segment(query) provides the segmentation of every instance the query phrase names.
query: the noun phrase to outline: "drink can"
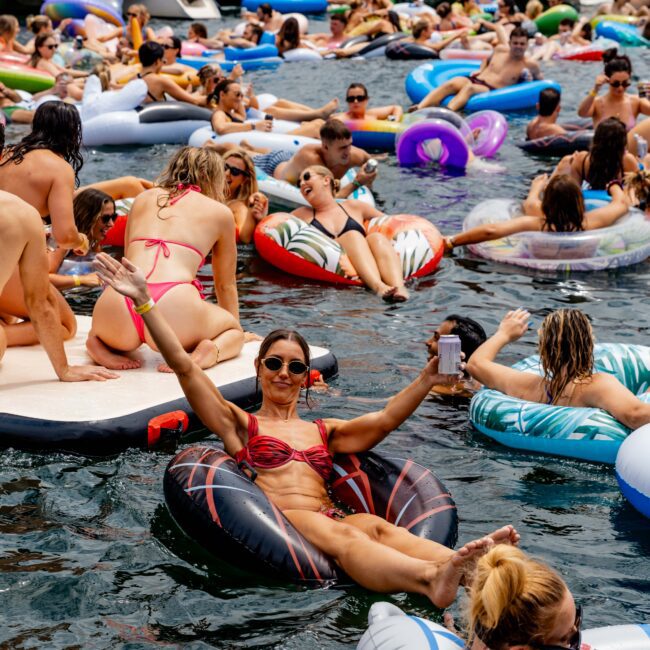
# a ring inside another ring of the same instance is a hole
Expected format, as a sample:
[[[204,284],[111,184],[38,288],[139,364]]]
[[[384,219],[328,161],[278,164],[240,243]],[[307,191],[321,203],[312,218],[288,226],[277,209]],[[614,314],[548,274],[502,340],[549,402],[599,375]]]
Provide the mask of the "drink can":
[[[438,373],[443,374],[453,375],[459,373],[461,360],[461,343],[460,338],[456,335],[440,335],[438,342],[438,355],[439,359],[438,366]]]
[[[378,165],[378,161],[372,158],[365,163],[364,169],[367,173],[371,173],[375,171],[377,169]]]
[[[640,98],[644,98],[648,96],[648,91],[650,88],[650,81],[644,80],[646,81],[639,81],[638,84],[638,94]]]

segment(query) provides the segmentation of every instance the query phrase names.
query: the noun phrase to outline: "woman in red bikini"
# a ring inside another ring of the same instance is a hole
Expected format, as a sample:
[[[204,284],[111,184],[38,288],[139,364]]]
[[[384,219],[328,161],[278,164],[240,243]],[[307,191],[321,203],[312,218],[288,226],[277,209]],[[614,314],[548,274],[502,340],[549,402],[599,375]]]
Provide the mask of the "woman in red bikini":
[[[223,203],[225,183],[223,162],[215,151],[207,148],[184,147],[175,154],[153,188],[142,193],[135,199],[128,221],[125,237],[125,253],[145,270],[148,290],[160,306],[184,349],[190,351],[192,360],[201,368],[208,368],[223,360],[234,357],[240,352],[244,338],[239,322],[238,299],[235,277],[236,263],[235,225],[232,213]],[[92,328],[87,341],[88,352],[95,361],[107,367],[123,370],[140,367],[140,361],[128,354],[144,343],[156,349],[140,315],[131,300],[108,288],[94,306]],[[211,249],[217,306],[204,301],[196,275]],[[158,370],[170,372],[164,363]]]
[[[268,335],[261,344],[255,364],[263,404],[255,417],[227,401],[185,350],[164,316],[164,310],[155,306],[143,272],[125,258],[122,263],[99,253],[96,267],[101,278],[117,291],[129,297],[143,314],[148,330],[169,366],[177,375],[185,394],[205,426],[221,438],[227,451],[243,465],[255,470],[257,484],[303,536],[334,560],[347,574],[364,587],[379,592],[416,592],[427,596],[436,606],[446,607],[454,600],[458,588],[473,571],[477,558],[498,543],[517,543],[519,536],[512,526],[506,526],[483,538],[470,542],[456,551],[416,536],[374,515],[366,514],[347,515],[336,508],[328,496],[327,485],[333,466],[332,454],[364,452],[375,446],[412,414],[434,385],[458,380],[456,376],[438,374],[438,357],[431,358],[415,381],[389,400],[384,409],[349,420],[330,418],[313,422],[301,419],[297,412],[301,386],[309,370],[309,348],[302,336],[290,330],[277,330]]]

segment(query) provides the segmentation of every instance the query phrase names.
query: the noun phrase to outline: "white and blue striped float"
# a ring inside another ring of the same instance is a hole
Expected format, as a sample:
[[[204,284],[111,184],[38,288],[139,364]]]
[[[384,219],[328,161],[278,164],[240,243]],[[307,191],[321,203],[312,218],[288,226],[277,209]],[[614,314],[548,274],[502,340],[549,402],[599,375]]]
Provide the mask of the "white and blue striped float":
[[[616,476],[623,495],[639,512],[650,519],[650,424],[646,424],[635,431],[622,443],[616,458]]]

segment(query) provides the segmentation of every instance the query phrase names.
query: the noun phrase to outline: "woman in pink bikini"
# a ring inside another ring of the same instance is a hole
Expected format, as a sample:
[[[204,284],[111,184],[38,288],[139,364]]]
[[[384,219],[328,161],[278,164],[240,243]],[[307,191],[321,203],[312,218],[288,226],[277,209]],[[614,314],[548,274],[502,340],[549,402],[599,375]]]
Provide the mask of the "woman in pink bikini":
[[[368,589],[381,592],[407,591],[426,595],[437,607],[447,607],[455,598],[459,585],[471,581],[477,558],[498,543],[516,544],[520,537],[512,526],[506,526],[455,551],[434,542],[420,538],[372,514],[346,514],[335,507],[327,493],[327,483],[333,468],[333,455],[337,453],[359,453],[373,448],[412,414],[434,385],[457,381],[456,375],[439,375],[437,356],[432,356],[415,381],[389,400],[383,410],[346,420],[333,417],[313,422],[301,418],[297,411],[301,386],[309,370],[309,347],[302,336],[290,330],[275,330],[262,341],[255,366],[263,403],[255,417],[226,400],[185,350],[164,316],[165,310],[154,304],[143,272],[125,258],[122,263],[99,253],[96,268],[101,278],[117,291],[129,297],[143,314],[148,330],[169,366],[177,375],[185,394],[204,424],[222,439],[226,452],[256,471],[256,482],[270,500],[312,544],[331,557],[350,577]]]
[[[215,151],[207,148],[184,147],[175,154],[153,188],[142,193],[135,199],[128,221],[125,238],[125,254],[145,270],[148,290],[161,309],[181,344],[199,368],[208,368],[239,353],[245,339],[239,323],[238,298],[235,278],[236,264],[235,223],[232,213],[223,203],[225,183],[223,162]],[[123,370],[140,367],[141,362],[130,354],[143,343],[157,349],[133,301],[107,288],[95,305],[91,330],[87,342],[88,352],[95,361],[109,368]],[[204,301],[196,274],[211,249],[215,291],[219,306]],[[157,369],[170,372],[164,363]]]

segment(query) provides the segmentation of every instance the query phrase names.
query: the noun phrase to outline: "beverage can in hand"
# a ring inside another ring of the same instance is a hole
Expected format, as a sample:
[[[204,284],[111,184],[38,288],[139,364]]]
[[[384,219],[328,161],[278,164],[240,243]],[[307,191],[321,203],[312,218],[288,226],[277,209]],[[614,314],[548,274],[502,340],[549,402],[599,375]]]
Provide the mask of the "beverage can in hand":
[[[439,359],[438,366],[438,371],[440,374],[453,375],[460,373],[461,355],[461,343],[460,338],[456,335],[440,335],[438,342],[438,355]]]

